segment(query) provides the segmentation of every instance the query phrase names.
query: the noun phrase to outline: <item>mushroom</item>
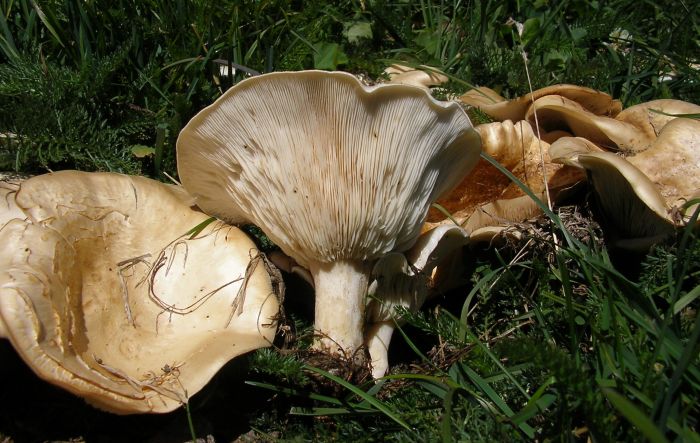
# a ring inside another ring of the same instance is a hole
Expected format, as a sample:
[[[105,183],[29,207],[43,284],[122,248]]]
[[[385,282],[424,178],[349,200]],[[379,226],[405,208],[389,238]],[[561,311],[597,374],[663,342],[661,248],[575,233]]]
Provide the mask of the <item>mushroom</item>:
[[[4,225],[9,221],[15,218],[23,218],[24,215],[15,203],[14,195],[19,188],[19,184],[17,182],[8,180],[6,181],[0,176],[0,226]],[[1,316],[0,317],[0,338],[7,338],[8,334]]]
[[[427,90],[432,86],[436,86],[448,82],[448,77],[437,69],[427,66],[419,66],[424,69],[418,69],[398,64],[394,64],[385,69],[384,73],[388,75],[391,83],[415,86]]]
[[[415,245],[404,254],[395,252],[386,254],[376,262],[372,272],[372,281],[368,289],[372,299],[369,305],[368,320],[369,326],[366,337],[366,342],[371,358],[372,374],[374,378],[382,377],[388,369],[388,348],[396,325],[402,323],[395,316],[396,308],[400,306],[414,312],[418,311],[425,301],[433,293],[432,275],[436,267],[453,253],[467,243],[469,237],[466,231],[454,225],[443,225],[421,235]]]
[[[665,125],[649,149],[624,157],[608,152],[601,152],[590,141],[579,138],[562,138],[552,145],[550,151],[554,161],[586,169],[611,234],[617,246],[635,250],[645,250],[651,245],[663,240],[672,234],[677,226],[684,226],[697,205],[692,203],[688,208],[686,202],[696,197],[700,188],[700,121],[686,118],[675,118]]]
[[[315,328],[319,336],[314,347],[335,354],[353,355],[362,346],[367,289],[374,262],[388,252],[405,251],[416,242],[430,204],[457,184],[479,159],[480,141],[465,113],[457,103],[440,103],[418,88],[393,83],[366,87],[350,74],[339,72],[304,71],[271,73],[244,80],[195,117],[183,129],[177,141],[178,171],[184,185],[204,211],[231,222],[252,221],[283,251],[311,273],[315,286]]]
[[[468,176],[450,193],[436,201],[452,216],[448,220],[443,213],[434,208],[430,212],[424,230],[439,224],[457,222],[469,232],[487,226],[495,226],[521,221],[541,213],[540,208],[522,189],[483,158]],[[549,143],[537,138],[530,124],[525,121],[516,122],[506,121],[479,125],[475,128],[481,134],[483,151],[491,156],[523,182],[534,193],[541,198],[545,198],[545,176],[550,194],[556,199],[561,198],[565,190],[584,179],[584,175],[575,168],[565,167],[551,162],[549,156]],[[542,162],[544,159],[544,175]]]
[[[19,188],[19,181],[15,180],[4,180],[0,178],[0,226],[4,225],[5,223],[14,218],[24,218],[24,214],[17,206],[15,202],[14,196]]]
[[[115,174],[66,171],[39,176],[23,181],[10,200],[21,211],[0,227],[0,240],[4,247],[0,255],[0,324],[5,325],[3,333],[32,370],[42,378],[86,399],[91,404],[114,413],[168,412],[182,405],[206,384],[219,368],[233,357],[270,344],[274,336],[278,304],[265,263],[250,240],[241,231],[190,208],[192,198],[180,187],[166,185],[149,179]]]
[[[497,121],[503,121],[508,120],[517,121],[525,119],[526,113],[534,101],[544,97],[549,97],[553,99],[561,98],[578,104],[581,108],[594,115],[601,115],[613,117],[621,111],[621,103],[605,93],[589,88],[566,84],[561,84],[546,87],[512,100],[508,101],[490,88],[482,87],[470,90],[459,98],[461,102],[478,108]]]
[[[614,118],[597,115],[587,110],[578,103],[562,97],[552,96],[546,96],[535,101],[524,116],[533,125],[535,121],[535,114],[543,132],[559,129],[564,129],[576,136],[587,139],[604,148],[626,151],[642,151],[649,148],[663,126],[675,117],[665,114],[675,114],[696,113],[700,112],[700,106],[677,100],[656,100],[633,106],[622,111]]]

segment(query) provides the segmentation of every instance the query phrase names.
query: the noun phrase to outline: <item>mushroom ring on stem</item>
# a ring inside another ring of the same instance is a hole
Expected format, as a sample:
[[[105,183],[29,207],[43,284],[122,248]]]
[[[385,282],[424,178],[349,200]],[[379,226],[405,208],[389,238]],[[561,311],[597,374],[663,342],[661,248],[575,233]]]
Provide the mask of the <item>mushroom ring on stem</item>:
[[[184,185],[204,211],[231,222],[253,222],[286,253],[311,272],[315,285],[315,327],[320,337],[314,347],[339,354],[352,355],[362,346],[369,275],[376,260],[388,252],[405,251],[415,243],[431,203],[459,183],[479,159],[480,139],[459,104],[435,101],[426,91],[411,86],[394,84],[365,87],[352,75],[340,72],[304,71],[273,73],[246,79],[232,88],[217,101],[194,117],[182,131],[177,142],[178,169]]]
[[[188,397],[199,391],[224,364],[237,355],[270,345],[276,330],[275,320],[279,307],[269,276],[251,240],[237,228],[225,224],[189,207],[193,199],[180,187],[166,185],[149,179],[116,174],[64,171],[30,178],[14,189],[0,187],[7,205],[0,207],[0,241],[4,247],[0,255],[0,333],[8,338],[24,361],[42,378],[86,399],[89,403],[115,413],[169,412],[187,402]]]

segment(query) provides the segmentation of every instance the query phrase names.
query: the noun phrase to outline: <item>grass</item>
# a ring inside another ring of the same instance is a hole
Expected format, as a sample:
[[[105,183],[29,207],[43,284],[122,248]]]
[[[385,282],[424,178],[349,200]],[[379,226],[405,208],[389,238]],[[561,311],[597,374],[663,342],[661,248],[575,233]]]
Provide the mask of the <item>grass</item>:
[[[390,61],[432,65],[452,75],[451,89],[462,93],[468,84],[488,85],[510,98],[529,91],[521,53],[526,52],[534,88],[562,82],[578,83],[610,93],[628,105],[654,98],[672,97],[694,102],[700,101],[698,64],[698,11],[683,2],[654,3],[650,2],[573,0],[550,4],[546,1],[402,1],[304,2],[303,10],[290,0],[252,1],[244,4],[231,0],[215,3],[178,0],[61,1],[1,0],[0,5],[0,133],[16,134],[0,144],[0,169],[43,171],[50,169],[112,170],[163,178],[162,172],[175,174],[174,141],[186,121],[251,71],[318,69],[342,69],[377,77]],[[521,37],[509,23],[511,17],[524,25]]]
[[[262,381],[249,382],[276,391],[283,406],[282,416],[259,416],[256,429],[273,429],[280,438],[306,440],[317,434],[337,441],[511,441],[591,439],[603,441],[698,441],[698,335],[700,331],[695,308],[679,300],[696,299],[700,244],[689,231],[681,234],[677,244],[658,248],[639,261],[640,268],[622,273],[599,241],[593,225],[586,244],[563,230],[560,235],[571,242],[554,249],[551,235],[513,262],[519,248],[505,247],[484,251],[472,251],[468,274],[477,290],[471,306],[465,306],[465,292],[452,293],[419,314],[402,313],[409,326],[402,331],[404,343],[394,343],[394,371],[379,384],[367,382],[354,385],[316,368],[302,365],[296,356],[261,350],[252,365]],[[277,360],[273,374],[256,368],[270,365],[269,359]],[[328,383],[311,380],[313,374],[321,374]],[[470,316],[461,319],[458,313],[470,311]],[[317,421],[309,421],[308,416],[326,417]],[[575,221],[565,218],[562,227]]]
[[[447,89],[462,93],[469,84],[490,86],[509,98],[529,92],[525,59],[534,88],[567,81],[599,89],[620,98],[626,106],[655,98],[671,97],[700,103],[700,49],[698,8],[686,2],[592,1],[402,1],[304,2],[304,8],[288,0],[210,2],[175,0],[120,0],[116,2],[67,0],[0,0],[0,134],[13,134],[0,139],[0,169],[33,172],[69,168],[116,171],[162,178],[175,174],[174,142],[188,119],[252,70],[341,69],[377,77],[388,63],[428,64],[446,71],[452,79]],[[232,372],[247,385],[221,383],[199,396],[174,421],[185,430],[182,439],[208,434],[230,439],[244,432],[260,441],[585,441],[698,441],[700,304],[700,243],[692,231],[680,232],[676,241],[635,257],[607,249],[603,235],[586,206],[548,211],[535,225],[539,234],[514,245],[470,249],[464,259],[466,286],[432,300],[420,313],[400,312],[407,323],[396,334],[390,355],[394,371],[377,384],[356,376],[343,377],[306,359],[310,313],[302,298],[287,301],[290,331],[298,333],[282,350],[259,350]],[[60,437],[48,430],[34,439],[100,435],[100,429],[66,418]],[[4,413],[0,435],[26,436],[28,432]],[[259,398],[244,407],[236,406],[233,391]],[[105,423],[117,435],[124,422],[99,416],[95,423]],[[151,418],[140,432],[173,423]],[[290,281],[288,291],[309,292],[300,281]],[[520,35],[509,17],[523,25]],[[261,237],[254,226],[247,232]],[[68,409],[81,411],[74,401]],[[210,416],[215,428],[205,426]]]

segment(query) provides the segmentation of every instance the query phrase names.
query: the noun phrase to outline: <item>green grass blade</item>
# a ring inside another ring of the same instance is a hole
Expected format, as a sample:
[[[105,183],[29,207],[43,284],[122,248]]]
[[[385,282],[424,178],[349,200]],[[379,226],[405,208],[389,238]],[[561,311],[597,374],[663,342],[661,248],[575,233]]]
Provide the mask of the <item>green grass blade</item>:
[[[472,369],[466,365],[461,365],[464,371],[471,381],[497,406],[500,411],[510,419],[515,416],[514,411],[510,408],[496,391],[480,376]],[[535,433],[533,428],[526,423],[520,423],[516,425],[530,438],[534,438]]]
[[[19,57],[19,52],[14,41],[11,31],[10,31],[4,14],[0,10],[0,31],[3,33],[0,36],[0,47],[5,55],[9,60],[17,60]]]
[[[189,240],[193,239],[200,233],[210,224],[215,221],[216,221],[216,217],[209,217],[209,218],[200,223],[196,226],[187,231],[184,235],[185,236],[189,236]]]
[[[675,315],[679,313],[687,306],[700,296],[700,286],[697,286],[689,292],[683,296],[679,298],[673,306],[673,314]]]
[[[34,0],[32,0],[31,3],[33,7],[36,11],[40,20],[51,34],[59,45],[65,48],[66,46],[63,40],[57,31],[54,23],[51,22],[56,20],[52,20],[53,16],[49,17],[40,7]]]
[[[667,113],[663,111],[656,109],[649,109],[650,112],[652,112],[663,115],[668,116],[686,118],[696,119],[700,119],[700,113]]]
[[[680,358],[674,370],[667,390],[665,396],[658,423],[662,426],[666,427],[666,423],[672,408],[673,399],[678,399],[676,393],[680,386],[686,371],[690,368],[697,369],[697,366],[692,365],[692,361],[697,360],[698,352],[698,343],[700,339],[700,315],[696,317],[692,332],[687,342]]]
[[[382,412],[373,409],[365,409],[343,408],[315,407],[311,408],[299,407],[290,407],[290,415],[307,416],[323,416],[346,415],[365,415],[378,414]]]
[[[651,443],[668,443],[668,441],[660,430],[654,424],[637,406],[626,397],[611,388],[601,388],[604,394],[615,408],[647,438]]]
[[[452,388],[447,391],[444,397],[443,402],[444,412],[442,416],[440,427],[440,433],[443,443],[450,443],[453,441],[452,436],[452,406],[456,389]]]
[[[188,425],[189,430],[192,438],[192,441],[195,442],[197,441],[196,433],[192,417],[191,412],[189,401],[184,404],[184,408],[185,408]]]
[[[399,417],[397,413],[384,403],[343,379],[321,369],[306,365],[305,368],[309,370],[325,377],[335,382],[349,390],[359,397],[363,399],[383,413],[392,420],[408,431],[412,433],[415,431],[403,420]]]
[[[337,398],[331,397],[287,387],[283,387],[261,382],[249,381],[244,382],[249,385],[269,390],[287,395],[295,396],[314,400],[321,401],[339,406],[345,406],[343,402]]]
[[[441,205],[437,203],[432,203],[431,207],[432,206],[440,212],[456,225],[461,227],[461,225],[453,218],[451,213],[445,208]]]

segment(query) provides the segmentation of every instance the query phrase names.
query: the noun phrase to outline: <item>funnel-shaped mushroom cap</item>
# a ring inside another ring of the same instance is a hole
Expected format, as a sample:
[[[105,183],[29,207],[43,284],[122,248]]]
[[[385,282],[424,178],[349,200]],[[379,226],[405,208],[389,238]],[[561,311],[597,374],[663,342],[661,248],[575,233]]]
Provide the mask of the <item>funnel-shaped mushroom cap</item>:
[[[563,98],[576,103],[582,108],[595,115],[615,116],[621,111],[621,102],[612,99],[609,95],[593,89],[567,84],[561,84],[543,88],[513,100],[508,101],[493,91],[487,88],[479,88],[470,91],[460,97],[460,101],[466,104],[477,107],[497,121],[510,120],[516,121],[523,120],[533,101],[548,96]]]
[[[650,149],[625,158],[611,153],[594,151],[589,144],[578,139],[562,138],[552,145],[551,152],[557,162],[576,165],[587,170],[606,220],[626,247],[643,249],[672,233],[675,226],[684,224],[692,209],[681,210],[681,206],[696,195],[700,187],[700,121],[682,118],[677,118],[668,123],[662,130]]]
[[[191,120],[181,133],[177,143],[179,172],[184,185],[197,199],[197,204],[205,211],[228,220],[247,219],[257,225],[286,253],[308,268],[311,262],[331,262],[341,259],[374,259],[389,251],[406,249],[414,243],[430,204],[460,181],[479,158],[479,138],[459,104],[438,102],[417,88],[393,84],[366,87],[350,74],[336,72],[306,71],[273,73],[244,80]]]
[[[401,84],[419,87],[427,90],[431,86],[435,86],[448,82],[448,77],[435,68],[425,66],[421,66],[422,70],[398,64],[393,64],[383,72],[388,75],[391,83]]]
[[[353,354],[361,346],[365,298],[372,261],[389,252],[406,250],[416,241],[430,204],[457,184],[479,159],[480,141],[461,105],[435,101],[426,91],[410,86],[393,84],[365,87],[351,74],[337,72],[305,71],[273,73],[245,79],[192,119],[182,131],[177,142],[179,173],[185,187],[195,196],[202,210],[229,220],[247,220],[256,224],[287,254],[312,273],[316,292],[316,328],[325,338],[319,343],[321,348]]]
[[[274,319],[279,307],[266,268],[250,258],[256,254],[254,245],[239,229],[214,221],[194,236],[190,231],[208,220],[208,216],[188,207],[189,196],[181,189],[143,178],[104,173],[83,173],[69,171],[35,177],[23,182],[14,199],[28,220],[14,218],[0,228],[0,240],[4,247],[0,260],[0,317],[5,325],[8,338],[25,361],[39,376],[80,396],[96,406],[116,413],[165,412],[175,409],[203,387],[223,364],[238,355],[269,344],[275,333]]]
[[[700,106],[676,100],[656,100],[631,107],[621,112],[614,118],[596,115],[583,107],[578,103],[563,97],[551,96],[546,96],[535,101],[527,112],[525,118],[534,125],[535,119],[535,111],[541,130],[548,131],[559,129],[566,129],[575,136],[584,138],[598,145],[624,151],[641,151],[649,148],[656,138],[660,130],[666,123],[674,118],[654,111],[659,111],[667,113],[695,113],[700,112]]]
[[[474,170],[451,192],[436,202],[451,214],[453,219],[470,231],[486,226],[492,226],[510,222],[522,221],[541,212],[536,203],[505,175],[486,161],[482,159]],[[546,175],[549,189],[556,192],[583,179],[583,174],[574,168],[565,167],[551,162],[549,156],[549,144],[537,138],[530,124],[525,121],[516,122],[506,121],[479,125],[475,128],[481,134],[483,151],[491,156],[523,182],[536,195],[543,197],[545,189],[544,179]],[[428,217],[428,223],[448,222],[443,214],[433,208]]]

